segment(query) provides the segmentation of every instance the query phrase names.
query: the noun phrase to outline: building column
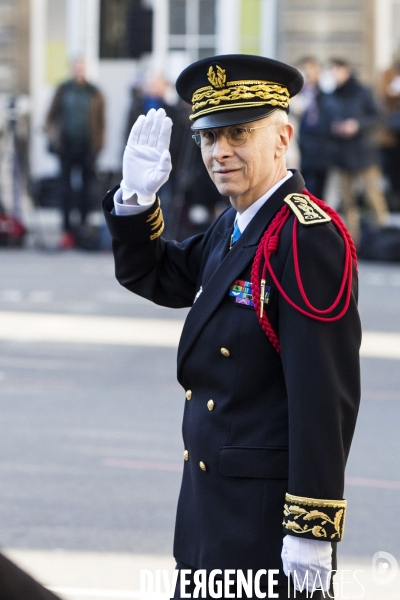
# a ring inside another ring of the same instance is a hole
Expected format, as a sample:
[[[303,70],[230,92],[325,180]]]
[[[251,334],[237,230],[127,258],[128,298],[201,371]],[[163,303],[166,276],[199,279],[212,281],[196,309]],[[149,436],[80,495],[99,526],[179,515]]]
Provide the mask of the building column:
[[[241,0],[240,27],[240,32],[241,36],[240,50],[242,53],[260,55],[261,47],[260,33],[261,27],[261,21],[262,13],[261,0]]]
[[[227,54],[240,52],[240,26],[241,0],[218,0],[217,4],[216,25],[216,54]]]
[[[262,0],[261,9],[260,43],[260,51],[262,55],[271,58],[276,58],[277,24],[277,0]]]
[[[393,43],[392,36],[393,24],[392,20],[393,12],[393,0],[375,0],[375,37],[374,41],[375,49],[375,69],[377,72],[381,72],[388,68],[391,64],[393,59]]]
[[[156,72],[163,73],[166,67],[168,49],[169,19],[169,5],[168,0],[153,0],[149,4],[153,9],[153,43],[152,64],[153,68]]]
[[[67,0],[66,10],[67,18],[66,28],[67,50],[67,55],[70,61],[76,57],[81,56],[85,58],[87,71],[87,76],[90,81],[97,82],[99,77],[99,45],[100,13],[100,0]]]
[[[30,86],[31,108],[31,130],[29,154],[30,170],[31,175],[35,178],[41,174],[41,167],[40,158],[43,156],[45,143],[43,134],[44,112],[42,108],[45,101],[44,87],[46,76],[46,45],[45,41],[47,38],[47,0],[31,0],[30,21]]]
[[[100,41],[100,0],[86,0],[84,4],[86,9],[86,30],[84,54],[86,59],[87,76],[89,81],[99,83],[100,73],[100,59],[99,55]]]

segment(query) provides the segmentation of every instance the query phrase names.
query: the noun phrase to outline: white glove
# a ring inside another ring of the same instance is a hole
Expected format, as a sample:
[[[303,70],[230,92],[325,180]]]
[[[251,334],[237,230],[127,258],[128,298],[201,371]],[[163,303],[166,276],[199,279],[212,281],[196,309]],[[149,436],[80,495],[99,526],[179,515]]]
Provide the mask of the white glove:
[[[310,593],[317,588],[322,588],[324,592],[329,590],[332,567],[332,547],[330,542],[315,540],[303,539],[290,535],[286,535],[283,540],[282,556],[283,569],[286,576],[290,573],[296,590],[300,591],[306,576],[308,570],[308,577],[305,582],[305,586]]]
[[[148,204],[154,197],[159,188],[167,181],[172,167],[169,146],[172,124],[171,118],[167,117],[164,109],[160,108],[159,110],[151,109],[146,116],[140,115],[133,126],[123,156],[123,178],[121,182],[122,197],[124,201],[130,198],[136,193],[138,204]]]

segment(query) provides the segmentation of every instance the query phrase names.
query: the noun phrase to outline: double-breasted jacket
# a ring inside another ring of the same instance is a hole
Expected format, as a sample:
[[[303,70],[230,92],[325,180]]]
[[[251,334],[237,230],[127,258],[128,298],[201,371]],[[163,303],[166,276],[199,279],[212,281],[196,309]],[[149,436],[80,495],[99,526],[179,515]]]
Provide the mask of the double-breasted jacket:
[[[343,499],[345,465],[353,435],[360,397],[359,354],[361,331],[357,307],[357,279],[355,269],[349,309],[342,318],[334,322],[320,322],[305,316],[290,306],[270,281],[268,316],[281,342],[281,356],[276,352],[261,327],[254,308],[236,302],[229,290],[235,281],[250,281],[251,266],[261,237],[288,194],[301,193],[305,183],[297,171],[270,197],[251,221],[231,250],[230,240],[236,212],[228,208],[205,233],[179,243],[162,239],[162,214],[159,201],[140,215],[123,217],[112,214],[114,189],[104,198],[104,212],[112,236],[117,280],[128,289],[160,305],[173,308],[191,307],[185,322],[178,350],[178,380],[182,386],[183,428],[184,470],[177,511],[174,550],[175,558],[197,569],[279,569],[284,583],[281,558],[282,540],[285,534],[337,542],[342,538],[345,507]],[[340,287],[344,262],[344,242],[332,222],[298,227],[299,260],[304,287],[312,303],[321,309],[331,305]],[[292,242],[293,213],[281,232],[279,247],[272,259],[274,270],[286,293],[301,306],[302,302],[295,276]]]

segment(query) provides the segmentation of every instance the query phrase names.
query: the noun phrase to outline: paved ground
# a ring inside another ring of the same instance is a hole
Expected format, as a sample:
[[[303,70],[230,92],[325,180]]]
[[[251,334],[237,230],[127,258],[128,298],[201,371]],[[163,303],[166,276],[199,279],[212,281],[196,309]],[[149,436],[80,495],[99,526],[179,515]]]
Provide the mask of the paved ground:
[[[176,501],[179,490],[182,450],[180,427],[184,396],[175,380],[175,339],[185,311],[173,311],[154,306],[126,292],[114,281],[112,257],[108,254],[1,251],[0,256],[0,543],[14,558],[67,598],[140,598],[139,568],[172,569],[171,551]],[[386,358],[377,358],[378,351],[362,358],[363,404],[347,470],[348,481],[346,494],[349,504],[345,539],[341,544],[342,567],[352,570],[339,596],[392,600],[400,598],[400,574],[391,585],[379,586],[372,578],[372,556],[378,551],[385,551],[400,559],[400,439],[397,431],[400,421],[400,362],[399,337],[385,337],[375,344],[386,347]],[[360,308],[365,331],[400,334],[400,266],[365,264],[361,265]],[[97,337],[96,330],[111,317],[119,318],[119,336],[132,321],[156,328],[165,341],[163,347],[143,344],[140,331],[132,344]],[[367,589],[364,596],[352,573],[356,567],[365,571],[357,576]],[[56,324],[49,316],[64,315]]]

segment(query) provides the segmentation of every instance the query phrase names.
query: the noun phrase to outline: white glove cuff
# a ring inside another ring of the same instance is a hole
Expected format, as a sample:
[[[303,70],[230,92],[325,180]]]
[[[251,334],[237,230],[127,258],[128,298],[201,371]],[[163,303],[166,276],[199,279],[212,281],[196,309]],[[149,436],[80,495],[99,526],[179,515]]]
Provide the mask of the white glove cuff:
[[[156,198],[156,194],[155,193],[149,196],[140,195],[134,190],[130,189],[126,187],[122,179],[120,186],[122,193],[122,203],[127,204],[145,206],[153,204]],[[136,196],[136,198],[133,197]]]
[[[156,199],[156,194],[151,195],[150,197],[146,197],[139,194],[137,194],[137,201],[140,206],[148,206],[154,203]]]

